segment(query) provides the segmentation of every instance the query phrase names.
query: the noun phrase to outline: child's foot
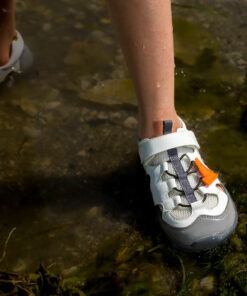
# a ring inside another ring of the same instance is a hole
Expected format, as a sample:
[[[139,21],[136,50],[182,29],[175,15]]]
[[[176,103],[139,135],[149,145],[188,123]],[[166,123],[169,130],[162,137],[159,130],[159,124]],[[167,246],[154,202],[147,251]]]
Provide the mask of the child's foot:
[[[13,74],[20,74],[28,71],[31,67],[33,63],[33,58],[31,53],[29,49],[24,43],[23,39],[19,32],[16,32],[16,38],[12,41],[11,48],[11,52],[9,60],[6,64],[0,67],[0,84],[7,80],[7,78],[11,76]]]
[[[209,169],[204,163],[198,151],[199,145],[192,131],[189,132],[181,119],[181,126],[176,132],[172,132],[172,121],[164,121],[164,135],[150,139],[144,139],[139,142],[139,152],[142,163],[147,173],[150,177],[150,183],[154,204],[160,208],[160,222],[164,231],[171,240],[175,246],[186,249],[198,251],[208,249],[214,247],[226,239],[234,230],[237,224],[237,212],[234,204],[228,192],[219,180],[218,175]]]

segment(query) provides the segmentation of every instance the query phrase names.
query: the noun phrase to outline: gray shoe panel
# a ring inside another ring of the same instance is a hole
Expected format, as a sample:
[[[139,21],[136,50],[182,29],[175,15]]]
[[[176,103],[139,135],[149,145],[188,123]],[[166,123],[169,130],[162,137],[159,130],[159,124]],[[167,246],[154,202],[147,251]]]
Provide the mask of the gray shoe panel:
[[[32,53],[28,47],[29,46],[25,45],[24,46],[23,52],[20,58],[20,68],[22,73],[26,73],[30,71],[33,65],[34,61]]]
[[[236,208],[230,196],[228,203],[224,213],[218,216],[201,216],[192,224],[188,227],[182,228],[175,228],[163,222],[160,214],[160,222],[163,229],[168,236],[174,243],[175,246],[182,248],[194,250],[201,250],[208,249],[214,247],[226,239],[234,230],[237,224],[237,213]]]

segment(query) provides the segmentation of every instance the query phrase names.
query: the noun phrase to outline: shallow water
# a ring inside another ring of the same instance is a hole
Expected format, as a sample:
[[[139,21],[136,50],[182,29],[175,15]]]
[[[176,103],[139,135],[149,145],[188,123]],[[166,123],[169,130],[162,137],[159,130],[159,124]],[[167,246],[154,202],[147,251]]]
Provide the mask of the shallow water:
[[[35,68],[29,76],[15,82],[13,86],[2,87],[0,91],[1,168],[0,177],[1,206],[0,211],[0,226],[2,251],[10,230],[15,229],[8,241],[0,269],[22,273],[35,271],[41,263],[52,272],[57,272],[67,279],[67,286],[79,286],[88,295],[242,295],[246,286],[246,279],[243,275],[246,270],[245,255],[246,215],[247,135],[240,127],[240,118],[246,102],[246,84],[244,73],[235,67],[221,54],[219,42],[215,36],[192,19],[188,19],[183,8],[174,11],[174,26],[176,57],[176,102],[179,113],[198,136],[207,163],[221,174],[238,207],[240,218],[238,229],[227,244],[211,252],[194,256],[172,249],[156,225],[150,195],[138,162],[136,144],[137,111],[134,91],[104,6],[101,0],[87,1],[78,0],[34,1],[17,1],[17,26],[35,55]]]

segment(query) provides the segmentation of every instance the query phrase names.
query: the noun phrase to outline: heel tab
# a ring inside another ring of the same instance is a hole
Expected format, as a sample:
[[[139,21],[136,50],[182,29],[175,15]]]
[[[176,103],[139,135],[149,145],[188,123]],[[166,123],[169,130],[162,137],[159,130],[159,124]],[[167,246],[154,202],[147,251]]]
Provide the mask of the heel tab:
[[[163,135],[170,134],[172,131],[172,127],[173,123],[172,120],[167,120],[163,121]]]

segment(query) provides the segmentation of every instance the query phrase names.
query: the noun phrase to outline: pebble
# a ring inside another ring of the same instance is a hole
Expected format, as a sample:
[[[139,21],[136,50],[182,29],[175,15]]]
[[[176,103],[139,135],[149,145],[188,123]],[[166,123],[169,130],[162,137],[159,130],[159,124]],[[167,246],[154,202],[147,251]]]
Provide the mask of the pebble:
[[[209,275],[210,276],[207,276],[201,279],[200,283],[200,287],[201,287],[207,290],[208,291],[213,291],[215,284],[215,278],[213,276]]]
[[[23,128],[23,132],[29,137],[34,138],[38,138],[40,136],[41,132],[40,130],[34,127],[29,125],[30,126],[24,126]]]
[[[104,112],[99,112],[97,118],[98,116],[98,119],[104,120],[108,118],[107,114]]]
[[[52,102],[48,102],[46,105],[46,109],[51,110],[49,109],[54,109],[60,106],[61,104],[61,102],[59,101],[50,101]]]
[[[50,31],[52,26],[51,23],[44,23],[42,27],[42,29],[45,33],[46,32]]]
[[[85,150],[81,150],[76,154],[79,156],[83,157],[87,156],[87,152]]]
[[[84,28],[84,27],[83,23],[76,23],[74,26],[74,28],[79,30]]]
[[[100,216],[102,212],[102,208],[98,206],[93,206],[95,207],[91,207],[86,214],[87,218],[95,218],[95,217],[99,218],[99,216]]]
[[[26,261],[22,259],[18,259],[17,262],[17,263],[14,268],[13,267],[14,272],[22,272],[26,270],[27,268],[27,263]]]
[[[90,81],[86,79],[81,79],[80,84],[81,91],[82,90],[87,90],[90,86]]]
[[[76,65],[81,63],[82,58],[82,54],[84,47],[84,43],[82,42],[74,42],[71,47],[69,51],[64,59],[64,63],[67,65]]]
[[[137,127],[137,123],[138,125],[136,118],[132,117],[127,117],[129,118],[125,119],[124,124],[124,126],[131,129],[136,129]]]
[[[31,103],[33,102],[28,100],[24,98],[20,100],[19,107],[26,113],[31,116],[33,116],[37,115],[38,111],[36,107]]]

